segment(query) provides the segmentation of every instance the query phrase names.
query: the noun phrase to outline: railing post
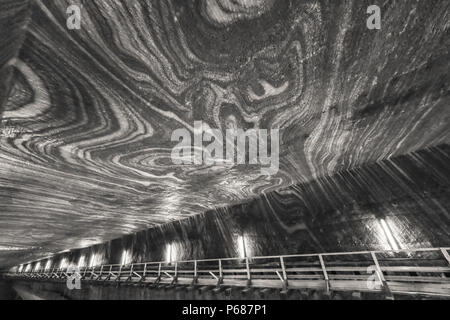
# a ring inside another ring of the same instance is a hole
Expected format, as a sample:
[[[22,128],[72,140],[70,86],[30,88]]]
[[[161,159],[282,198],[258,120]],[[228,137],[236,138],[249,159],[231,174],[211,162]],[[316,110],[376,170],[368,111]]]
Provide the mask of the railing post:
[[[326,290],[328,294],[330,291],[330,283],[327,271],[326,270],[326,269],[322,254],[319,254],[319,258],[321,266],[323,272],[324,278],[326,285]]]
[[[218,285],[222,284],[223,282],[224,277],[223,274],[222,260],[220,259],[218,260],[219,266],[219,276]]]
[[[109,273],[107,277],[109,281],[110,277],[114,274],[112,274],[112,270],[113,266],[111,265],[110,264],[109,269],[108,273]]]
[[[197,260],[195,260],[194,263],[194,277],[197,277]]]
[[[133,277],[134,265],[135,264],[131,264],[129,278],[128,277],[127,281],[131,281]]]
[[[381,282],[387,298],[393,300],[394,298],[388,286],[383,274],[382,270],[380,266],[375,252],[371,251],[370,253],[373,260],[375,264],[376,270],[378,277]]]
[[[147,265],[145,262],[144,267],[144,273],[142,275],[142,281],[145,281],[145,277],[147,276]]]
[[[251,284],[251,272],[249,263],[249,259],[247,256],[245,259],[246,264],[247,278],[247,286],[250,286]]]
[[[172,282],[172,284],[175,284],[177,282],[178,274],[178,262],[175,262],[174,278]]]
[[[194,286],[198,281],[198,269],[197,260],[195,260],[194,263],[194,276],[192,284],[193,283]]]
[[[163,263],[159,262],[158,269],[158,274],[157,278],[155,282],[158,283],[160,281],[161,277],[161,272],[162,264]]]
[[[120,265],[119,269],[119,273],[117,279],[115,280],[119,282],[121,281],[121,277],[123,265]],[[112,266],[111,267],[112,269]]]
[[[446,249],[442,248],[440,248],[440,250],[444,257],[447,261],[447,262],[450,267],[450,256],[447,251]]]
[[[282,268],[283,280],[283,290],[287,290],[288,285],[288,281],[286,269],[284,259],[281,255],[280,258],[280,263]]]

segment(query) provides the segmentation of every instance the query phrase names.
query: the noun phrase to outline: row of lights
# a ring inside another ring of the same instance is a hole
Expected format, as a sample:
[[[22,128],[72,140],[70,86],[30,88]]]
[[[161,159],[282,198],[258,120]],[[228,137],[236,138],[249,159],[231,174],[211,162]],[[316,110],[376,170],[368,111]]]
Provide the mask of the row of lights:
[[[86,256],[82,255],[75,266],[79,268],[88,267],[92,267],[97,266],[102,264],[102,258],[98,253],[93,253],[90,258],[88,266],[86,263]],[[176,261],[180,258],[179,253],[177,246],[173,243],[166,245],[165,252],[165,260],[168,264]],[[247,237],[243,235],[237,237],[237,250],[240,258],[245,258],[249,256],[249,249],[247,246]],[[131,250],[124,249],[122,253],[120,261],[121,265],[127,265],[132,263],[132,254]],[[60,262],[59,269],[65,269],[72,265],[67,258],[63,258]],[[18,266],[18,272],[26,271],[25,272],[31,271],[31,264]],[[52,264],[52,260],[48,259],[45,265],[45,271],[50,270]],[[36,263],[33,269],[34,272],[41,270],[41,261]]]
[[[248,245],[248,237],[245,235],[241,235],[237,237],[236,241],[238,254],[240,258],[244,259],[251,256],[250,248]],[[180,259],[180,257],[178,253],[178,250],[176,245],[172,243],[173,244],[167,244],[166,246],[165,257],[165,261],[168,263],[174,262]]]
[[[385,219],[378,220],[379,233],[381,235],[380,241],[386,250],[397,250],[401,249],[400,244],[393,234],[392,229],[392,224],[385,221]],[[249,240],[246,235],[241,235],[237,237],[237,249],[239,257],[243,259],[252,256],[248,244]],[[94,267],[102,264],[102,256],[96,253],[93,253],[90,258],[88,266],[86,263],[86,258],[83,254],[79,259],[77,266],[80,268],[85,267]],[[169,263],[176,262],[179,258],[179,253],[177,247],[174,243],[166,244],[165,255],[165,261]],[[122,252],[121,261],[121,265],[127,265],[132,263],[132,251],[127,249]],[[26,271],[27,272],[31,271],[31,264],[25,265],[19,265],[18,272]],[[66,258],[63,258],[60,263],[59,268],[64,269],[68,268],[70,264]],[[48,259],[44,270],[46,271],[50,270],[52,264],[52,260]],[[40,261],[36,263],[33,271],[38,271],[42,268]]]
[[[400,244],[396,238],[393,233],[392,223],[389,223],[384,220],[386,219],[379,219],[379,224],[381,231],[380,233],[383,235],[381,241],[383,243],[385,251],[386,250],[400,250],[401,248]]]
[[[84,267],[91,267],[99,265],[102,263],[102,256],[96,253],[92,253],[88,266],[86,263],[86,256],[84,255],[81,256],[77,264],[69,263],[68,258],[62,258],[59,264],[59,270],[65,269],[71,266],[78,266],[79,268]],[[50,271],[52,264],[52,260],[48,259],[44,267],[41,263],[43,261],[38,261],[32,269],[32,263],[25,265],[20,265],[17,269],[19,273],[22,272],[27,272],[32,271],[36,272],[41,270]]]

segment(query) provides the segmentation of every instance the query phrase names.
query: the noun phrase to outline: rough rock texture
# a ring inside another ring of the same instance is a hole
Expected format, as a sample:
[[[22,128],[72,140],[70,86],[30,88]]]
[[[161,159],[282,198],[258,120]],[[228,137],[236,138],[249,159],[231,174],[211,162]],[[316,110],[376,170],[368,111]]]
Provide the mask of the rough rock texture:
[[[212,210],[183,220],[156,227],[91,247],[62,253],[40,262],[41,267],[58,268],[63,260],[67,263],[77,265],[80,260],[90,264],[120,264],[126,259],[134,262],[167,261],[169,249],[172,260],[187,260],[209,258],[237,257],[242,256],[241,236],[244,238],[247,256],[268,256],[286,254],[335,252],[394,249],[381,225],[382,218],[389,228],[396,246],[401,249],[416,248],[448,247],[450,238],[450,203],[447,198],[450,191],[449,175],[450,146],[429,149],[346,172],[289,187],[254,199],[246,203]]]
[[[30,13],[29,10],[29,0],[2,0],[0,3],[0,42],[1,46],[0,51],[0,115],[4,104],[9,95],[10,89],[11,80],[14,71],[13,62],[23,42]]]
[[[11,76],[2,76],[0,97],[9,92],[7,101],[3,105],[0,146],[0,264],[20,262],[75,247],[81,247],[248,199],[301,183],[322,186],[321,181],[329,181],[330,194],[344,195],[329,199],[330,214],[347,203],[346,191],[364,184],[363,190],[371,190],[380,177],[370,164],[381,163],[386,167],[394,156],[408,155],[415,160],[412,152],[449,143],[449,38],[450,3],[444,0],[398,1],[375,1],[382,10],[382,30],[366,29],[367,9],[374,1],[318,1],[245,0],[51,1],[32,1],[28,12],[16,1],[2,1],[0,44],[0,62],[13,65]],[[214,128],[279,128],[281,132],[280,172],[272,177],[263,176],[255,166],[177,166],[170,161],[172,130],[185,127],[192,130],[194,120],[203,120]],[[448,184],[441,197],[426,202],[434,208],[423,211],[414,206],[414,219],[428,221],[430,212],[442,215],[448,225]],[[66,8],[73,3],[83,4],[81,30],[67,30],[66,25]],[[360,178],[343,189],[339,178],[342,172],[357,172]],[[21,50],[15,60],[15,53],[28,13],[30,18]],[[380,187],[376,202],[388,203],[390,193]],[[426,170],[444,170],[444,186],[448,181],[448,162]],[[411,190],[410,197],[419,197],[424,192],[420,188]],[[402,182],[397,188],[408,188],[408,182]],[[445,146],[441,151],[448,160]]]

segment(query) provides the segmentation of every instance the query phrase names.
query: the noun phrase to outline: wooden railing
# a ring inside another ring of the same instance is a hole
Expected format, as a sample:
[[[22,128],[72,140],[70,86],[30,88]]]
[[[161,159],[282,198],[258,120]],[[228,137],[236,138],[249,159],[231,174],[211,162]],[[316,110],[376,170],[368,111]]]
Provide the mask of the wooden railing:
[[[309,254],[239,258],[210,259],[185,261],[134,263],[126,265],[112,264],[77,268],[71,267],[60,269],[45,270],[41,269],[25,272],[10,272],[5,276],[14,278],[50,281],[65,281],[69,277],[79,277],[82,281],[103,282],[138,283],[152,285],[214,286],[218,287],[231,286],[262,288],[278,288],[282,290],[295,289],[312,289],[333,291],[384,292],[388,298],[396,294],[412,294],[433,295],[450,297],[450,263],[449,248],[433,248],[390,251],[370,251],[339,253]]]

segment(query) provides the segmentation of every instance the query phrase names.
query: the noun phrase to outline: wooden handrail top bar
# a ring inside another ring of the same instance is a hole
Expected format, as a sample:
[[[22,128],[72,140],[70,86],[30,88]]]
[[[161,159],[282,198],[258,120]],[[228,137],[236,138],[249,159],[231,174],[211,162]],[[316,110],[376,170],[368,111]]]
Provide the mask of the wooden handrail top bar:
[[[278,255],[280,256],[261,256],[242,258],[243,257],[207,259],[191,260],[186,260],[167,262],[169,261],[150,262],[130,263],[125,265],[117,264],[110,264],[85,267],[80,267],[78,270],[87,271],[103,267],[103,269],[108,268],[117,268],[120,270],[113,270],[116,271],[133,268],[137,266],[145,266],[149,267],[156,266],[160,266],[166,270],[169,269],[174,269],[176,265],[186,264],[213,263],[238,261],[242,262],[248,259],[252,264],[258,266],[254,262],[258,260],[274,260],[278,262],[282,259],[289,260],[284,262],[290,264],[290,259],[298,258],[313,257],[319,259],[319,257],[329,257],[342,256],[361,255],[382,254],[405,253],[432,252],[438,252],[442,250],[446,251],[450,250],[450,247],[445,247],[443,248],[422,248],[412,249],[390,250],[359,251],[351,252],[336,252],[332,253],[310,254]],[[70,267],[54,269],[52,270],[59,272],[67,271]],[[32,270],[28,271],[23,271],[19,273],[25,274],[36,273],[37,271]],[[383,269],[390,268],[396,268],[393,266],[382,266]],[[370,261],[371,259],[360,261],[354,261],[360,263]],[[334,268],[346,269],[343,267],[330,267],[330,271]],[[224,271],[227,270],[226,265],[222,267]],[[109,270],[103,270],[103,272],[109,272]],[[198,270],[202,270],[200,266]]]

